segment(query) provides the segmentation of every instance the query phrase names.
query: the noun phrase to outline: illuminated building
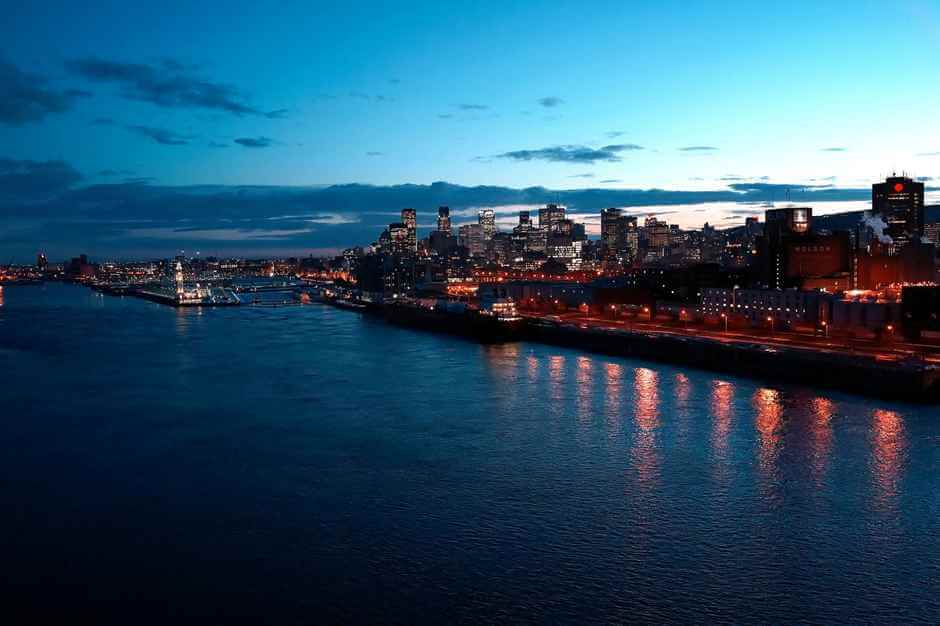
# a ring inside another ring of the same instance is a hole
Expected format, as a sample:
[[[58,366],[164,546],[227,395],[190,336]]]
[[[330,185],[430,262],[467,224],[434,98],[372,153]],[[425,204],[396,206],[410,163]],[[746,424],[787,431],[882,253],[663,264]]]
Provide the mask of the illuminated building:
[[[470,257],[482,257],[485,253],[485,249],[483,232],[483,228],[481,224],[466,224],[459,227],[458,234],[459,245],[467,249]]]
[[[410,229],[405,223],[394,223],[389,225],[388,230],[388,249],[391,254],[407,254],[412,251],[410,239]]]
[[[619,250],[621,242],[620,236],[621,228],[620,222],[621,216],[621,210],[617,208],[605,208],[601,212],[601,240],[606,252],[612,254]]]
[[[483,241],[484,243],[490,241],[497,231],[495,221],[495,211],[491,209],[481,209],[478,213],[478,222],[481,229]]]
[[[416,220],[416,210],[409,208],[401,210],[401,222],[405,227],[407,231],[405,235],[406,238],[404,246],[406,251],[413,253],[417,251]]]
[[[451,224],[449,207],[445,206],[441,206],[438,210],[437,227],[438,232],[444,233],[450,236],[451,232]]]
[[[669,226],[665,221],[659,220],[655,216],[646,217],[645,226],[647,241],[647,249],[659,256],[663,255],[666,248],[670,247],[671,234],[671,230]]]
[[[565,208],[554,204],[549,204],[539,209],[539,227],[547,233],[552,232],[557,223],[565,219]]]
[[[907,177],[887,177],[886,182],[874,184],[872,188],[872,213],[882,219],[888,225],[884,232],[891,240],[889,254],[897,254],[906,244],[920,239],[924,232],[924,183],[915,181]]]
[[[812,209],[808,207],[791,207],[778,209],[770,209],[765,212],[765,223],[764,232],[758,244],[761,261],[761,280],[770,289],[780,289],[787,286],[788,260],[788,245],[800,245],[795,242],[809,235],[812,223]]]

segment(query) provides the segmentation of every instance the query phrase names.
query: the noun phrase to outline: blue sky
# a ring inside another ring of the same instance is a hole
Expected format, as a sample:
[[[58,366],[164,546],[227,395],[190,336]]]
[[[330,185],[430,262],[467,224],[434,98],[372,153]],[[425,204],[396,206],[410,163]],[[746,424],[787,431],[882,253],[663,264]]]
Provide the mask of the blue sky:
[[[9,9],[0,31],[0,158],[17,163],[62,162],[79,175],[67,188],[135,183],[161,186],[222,185],[310,186],[352,182],[382,185],[435,182],[512,187],[719,190],[741,181],[862,188],[895,168],[925,177],[940,176],[940,83],[936,79],[936,61],[940,56],[940,4],[929,1],[792,3],[609,2],[479,2],[468,3],[305,3],[301,2],[101,3],[22,3]]]

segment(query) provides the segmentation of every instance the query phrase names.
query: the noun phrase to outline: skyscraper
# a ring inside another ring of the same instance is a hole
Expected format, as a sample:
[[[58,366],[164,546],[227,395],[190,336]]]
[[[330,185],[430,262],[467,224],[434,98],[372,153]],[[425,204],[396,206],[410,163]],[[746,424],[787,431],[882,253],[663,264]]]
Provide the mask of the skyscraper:
[[[407,230],[405,246],[405,251],[413,253],[417,250],[416,221],[416,211],[411,208],[406,208],[401,211],[401,222]]]
[[[879,216],[888,225],[884,232],[893,242],[888,246],[892,254],[897,254],[908,242],[917,241],[924,235],[924,183],[915,181],[907,177],[887,177],[886,182],[874,184],[872,188],[872,211],[875,216]]]
[[[495,221],[495,211],[491,209],[480,209],[478,213],[478,222],[482,229],[482,234],[484,241],[490,241],[497,231]]]
[[[549,233],[553,230],[555,224],[565,219],[565,208],[554,204],[549,204],[539,209],[539,227]]]
[[[438,208],[437,229],[438,231],[449,235],[451,232],[451,223],[448,206],[442,206]]]
[[[389,239],[389,253],[397,255],[402,255],[414,251],[410,246],[410,235],[411,229],[404,223],[394,223],[389,225],[388,229]]]
[[[605,249],[608,254],[615,254],[618,250],[620,246],[620,242],[619,238],[620,228],[619,221],[621,217],[621,209],[612,207],[601,210],[601,240]]]

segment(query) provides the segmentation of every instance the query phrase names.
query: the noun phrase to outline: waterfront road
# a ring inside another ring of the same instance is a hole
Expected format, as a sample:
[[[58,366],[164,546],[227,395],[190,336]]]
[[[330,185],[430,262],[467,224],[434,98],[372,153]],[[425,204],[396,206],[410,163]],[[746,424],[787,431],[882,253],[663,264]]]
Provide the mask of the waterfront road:
[[[613,319],[589,316],[578,313],[555,315],[524,312],[525,317],[544,320],[560,324],[582,327],[618,329],[627,331],[688,337],[701,337],[725,343],[735,343],[764,346],[768,348],[782,347],[811,349],[826,352],[869,356],[880,360],[891,361],[913,358],[921,359],[929,363],[940,364],[940,347],[904,342],[893,338],[879,341],[853,338],[816,336],[790,331],[750,329],[717,329],[696,324],[672,323],[631,319]]]

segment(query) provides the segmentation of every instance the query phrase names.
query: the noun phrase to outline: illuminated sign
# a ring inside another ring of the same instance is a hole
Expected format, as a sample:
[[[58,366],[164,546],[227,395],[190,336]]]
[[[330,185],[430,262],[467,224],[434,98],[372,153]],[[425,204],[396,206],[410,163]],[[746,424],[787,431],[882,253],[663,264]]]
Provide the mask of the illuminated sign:
[[[904,189],[904,185],[901,183],[896,183],[894,186],[894,191],[898,193],[902,192]]]

